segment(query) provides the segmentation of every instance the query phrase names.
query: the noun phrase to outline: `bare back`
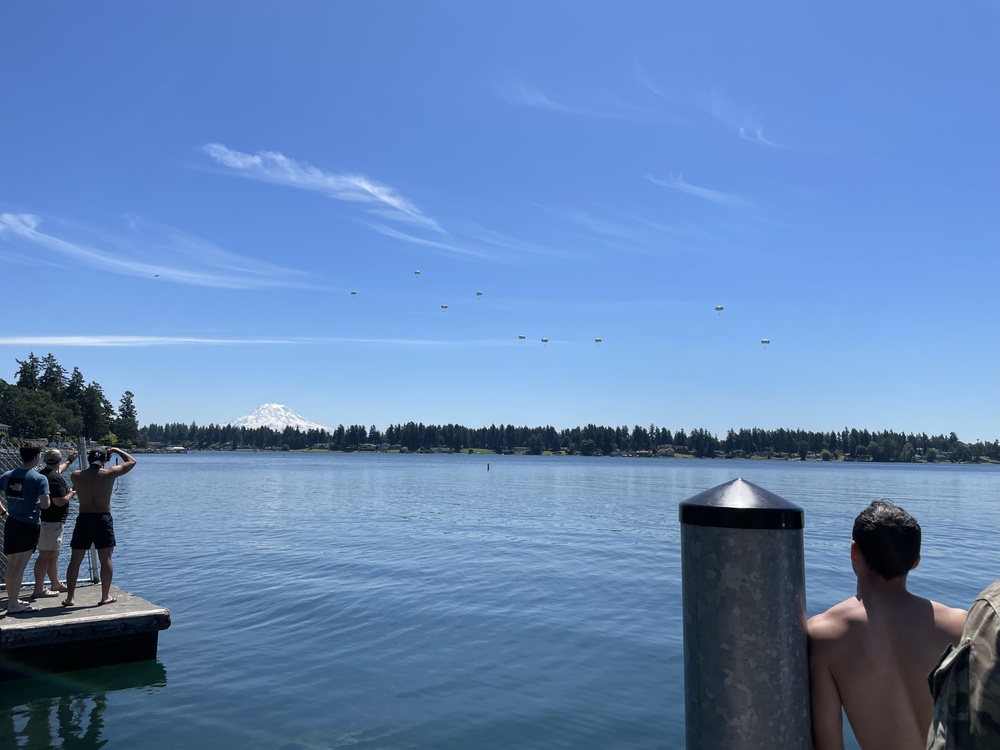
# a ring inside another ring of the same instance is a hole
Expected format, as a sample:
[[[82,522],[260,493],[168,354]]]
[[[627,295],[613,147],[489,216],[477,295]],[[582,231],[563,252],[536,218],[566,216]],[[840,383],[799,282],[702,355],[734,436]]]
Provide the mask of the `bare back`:
[[[123,451],[111,449],[123,458],[123,462],[105,469],[97,464],[91,464],[87,469],[74,471],[71,476],[71,480],[79,501],[81,513],[109,513],[111,508],[111,499],[115,479],[131,470],[135,465],[135,460]]]
[[[853,597],[810,619],[808,626],[810,641],[810,669],[813,686],[814,739],[817,748],[842,748],[840,709],[841,703],[862,750],[923,750],[932,716],[933,702],[927,683],[927,675],[948,645],[959,642],[965,619],[965,610],[953,609],[902,590],[891,596]],[[827,741],[834,733],[841,738],[840,743]]]

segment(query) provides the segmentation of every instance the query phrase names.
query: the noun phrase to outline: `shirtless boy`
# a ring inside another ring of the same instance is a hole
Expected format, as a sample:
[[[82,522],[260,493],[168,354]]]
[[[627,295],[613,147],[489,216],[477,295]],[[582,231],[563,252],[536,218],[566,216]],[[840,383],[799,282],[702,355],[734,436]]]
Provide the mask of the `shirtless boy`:
[[[88,469],[74,471],[70,476],[80,504],[79,512],[71,540],[71,559],[66,574],[67,596],[62,606],[74,606],[74,595],[80,566],[86,552],[92,544],[96,547],[99,560],[102,591],[100,605],[112,604],[117,600],[109,595],[113,571],[111,556],[116,543],[111,512],[111,498],[115,479],[132,470],[137,463],[133,457],[118,448],[109,448],[105,450],[91,450],[88,454]],[[107,468],[103,465],[115,454],[121,458],[122,462]]]
[[[815,750],[844,750],[841,711],[842,706],[862,750],[924,750],[934,706],[926,678],[947,646],[959,642],[967,613],[914,595],[906,591],[907,574],[919,564],[921,528],[912,516],[886,500],[874,502],[855,519],[850,555],[857,582],[857,595],[808,620],[813,739]]]

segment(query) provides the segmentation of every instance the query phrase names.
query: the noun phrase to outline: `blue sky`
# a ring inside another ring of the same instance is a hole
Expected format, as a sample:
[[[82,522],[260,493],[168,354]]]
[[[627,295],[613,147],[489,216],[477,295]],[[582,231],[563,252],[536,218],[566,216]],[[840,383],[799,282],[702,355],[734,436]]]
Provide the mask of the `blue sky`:
[[[704,427],[717,434],[739,427],[957,432],[964,441],[1000,439],[1000,352],[995,301],[1000,280],[1000,11],[995,3],[687,3],[251,2],[51,3],[11,1],[0,6],[0,254],[12,309],[0,334],[0,377],[13,381],[17,359],[49,353],[101,384],[113,402],[133,390],[141,422],[226,422],[266,402],[282,403],[321,425],[425,423]]]

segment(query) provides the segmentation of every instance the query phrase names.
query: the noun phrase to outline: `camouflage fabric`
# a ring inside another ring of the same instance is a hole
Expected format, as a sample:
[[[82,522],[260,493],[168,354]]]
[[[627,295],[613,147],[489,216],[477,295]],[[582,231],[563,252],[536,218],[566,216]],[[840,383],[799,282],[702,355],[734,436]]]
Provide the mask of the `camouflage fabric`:
[[[927,677],[935,700],[934,712],[927,743],[927,750],[997,750],[1000,746],[1000,615],[1000,580],[985,589],[971,606],[960,644],[947,650],[938,665]]]

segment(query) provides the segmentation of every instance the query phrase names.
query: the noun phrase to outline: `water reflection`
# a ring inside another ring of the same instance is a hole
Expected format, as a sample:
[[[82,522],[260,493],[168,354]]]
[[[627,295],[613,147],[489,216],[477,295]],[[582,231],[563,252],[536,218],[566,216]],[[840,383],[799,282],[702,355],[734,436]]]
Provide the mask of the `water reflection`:
[[[105,746],[109,740],[104,735],[104,716],[108,703],[108,693],[144,688],[158,690],[166,685],[166,671],[158,661],[148,661],[0,683],[0,747],[11,747],[37,749],[50,748],[71,748],[75,750],[96,750]]]

